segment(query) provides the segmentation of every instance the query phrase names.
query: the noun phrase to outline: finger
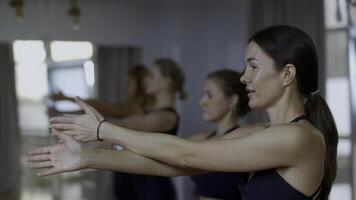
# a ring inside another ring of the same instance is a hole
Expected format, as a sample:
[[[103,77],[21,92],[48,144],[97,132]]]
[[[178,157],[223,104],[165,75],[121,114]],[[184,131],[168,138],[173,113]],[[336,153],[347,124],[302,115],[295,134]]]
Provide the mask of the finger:
[[[58,140],[66,142],[64,141],[68,141],[68,138],[69,140],[71,136],[69,136],[63,133],[64,131],[61,132],[57,130],[55,130],[54,129],[53,134]]]
[[[42,177],[52,175],[63,172],[65,172],[61,170],[54,167],[52,168],[48,168],[50,169],[44,170],[39,172],[38,175]]]
[[[52,124],[51,123],[50,128],[53,128],[59,130],[76,130],[77,127],[73,124],[59,123],[55,123],[57,124]]]
[[[49,119],[50,123],[74,123],[74,119],[73,118],[75,117],[71,116],[60,116],[58,117],[53,117]]]
[[[51,149],[55,146],[49,146],[45,147],[39,148],[29,151],[28,154],[30,155],[43,154],[47,154],[51,152]]]
[[[67,130],[59,132],[63,135],[72,136],[78,135],[79,134],[75,131]]]
[[[51,161],[47,161],[43,162],[33,163],[29,166],[33,169],[35,169],[48,168],[53,166]]]
[[[80,116],[80,114],[61,114],[65,117],[75,117]]]
[[[39,154],[37,155],[32,155],[27,157],[27,161],[29,162],[38,161],[46,161],[50,160],[50,154]]]

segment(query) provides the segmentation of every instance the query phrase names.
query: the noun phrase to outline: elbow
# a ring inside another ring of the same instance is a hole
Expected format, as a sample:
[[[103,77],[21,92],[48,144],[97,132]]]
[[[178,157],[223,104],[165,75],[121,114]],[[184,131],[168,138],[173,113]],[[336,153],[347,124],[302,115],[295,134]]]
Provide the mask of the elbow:
[[[185,169],[189,169],[194,168],[194,163],[192,161],[195,159],[192,159],[192,156],[186,154],[182,154],[178,156],[177,156],[175,161],[175,165],[180,168]]]
[[[197,168],[196,163],[196,161],[199,159],[196,159],[197,155],[196,151],[194,151],[194,143],[190,143],[192,144],[188,146],[188,145],[178,147],[176,151],[174,151],[175,153],[173,161],[174,162],[173,164],[178,167],[184,169],[188,169]]]

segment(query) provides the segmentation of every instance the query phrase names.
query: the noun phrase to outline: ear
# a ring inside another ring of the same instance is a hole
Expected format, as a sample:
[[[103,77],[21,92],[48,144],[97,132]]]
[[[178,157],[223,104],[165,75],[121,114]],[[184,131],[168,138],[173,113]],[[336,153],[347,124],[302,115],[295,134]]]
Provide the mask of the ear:
[[[167,77],[164,77],[163,79],[166,83],[169,91],[171,91],[171,92],[175,90],[173,89],[174,87],[173,83],[174,85],[174,83],[172,79]]]
[[[239,96],[236,94],[232,94],[234,95],[230,96],[230,106],[229,104],[230,109],[235,109],[237,105],[239,100]]]
[[[281,72],[281,82],[284,87],[288,86],[292,84],[296,78],[296,69],[295,65],[291,64],[286,64],[288,65],[285,65]]]

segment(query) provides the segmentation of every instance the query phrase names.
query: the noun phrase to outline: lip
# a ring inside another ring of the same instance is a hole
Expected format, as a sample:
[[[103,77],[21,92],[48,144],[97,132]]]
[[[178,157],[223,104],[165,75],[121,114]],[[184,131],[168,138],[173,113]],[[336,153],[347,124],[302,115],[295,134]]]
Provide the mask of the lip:
[[[202,112],[203,114],[207,112],[207,110],[206,109],[202,109]]]
[[[255,93],[255,92],[256,91],[250,88],[247,88],[246,86],[246,90],[248,94],[247,93],[248,98],[251,98],[249,97]]]
[[[248,93],[253,92],[256,90],[251,89],[247,87],[246,86],[246,90]]]

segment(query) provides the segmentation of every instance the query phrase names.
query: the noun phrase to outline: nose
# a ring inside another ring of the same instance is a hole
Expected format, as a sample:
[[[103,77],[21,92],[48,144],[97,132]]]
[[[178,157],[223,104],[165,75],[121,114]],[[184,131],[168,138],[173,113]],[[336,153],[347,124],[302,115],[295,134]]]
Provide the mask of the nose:
[[[247,70],[244,70],[243,74],[240,78],[240,80],[243,84],[247,84],[248,83],[250,79],[248,77]]]
[[[205,95],[203,95],[200,100],[199,102],[199,106],[202,107],[204,106],[206,101],[205,100]]]

